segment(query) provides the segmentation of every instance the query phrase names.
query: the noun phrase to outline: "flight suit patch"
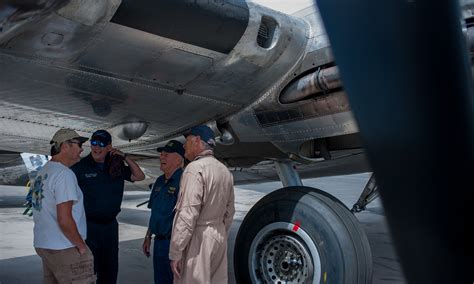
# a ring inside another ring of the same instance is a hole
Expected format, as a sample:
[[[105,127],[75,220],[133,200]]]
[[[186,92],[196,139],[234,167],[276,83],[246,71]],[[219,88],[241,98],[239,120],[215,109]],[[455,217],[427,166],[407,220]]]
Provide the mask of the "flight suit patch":
[[[83,175],[87,178],[92,178],[97,177],[97,173],[87,173]]]
[[[174,194],[176,190],[176,188],[174,187],[169,187],[168,192],[170,194]]]

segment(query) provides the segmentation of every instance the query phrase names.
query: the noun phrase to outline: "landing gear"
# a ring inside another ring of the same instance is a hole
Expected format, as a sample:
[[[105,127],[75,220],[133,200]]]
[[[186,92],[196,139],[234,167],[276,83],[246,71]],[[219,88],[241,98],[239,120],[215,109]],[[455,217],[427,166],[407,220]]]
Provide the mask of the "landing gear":
[[[364,189],[361,194],[361,195],[358,200],[353,206],[353,207],[350,212],[356,213],[360,212],[364,210],[365,210],[367,205],[374,200],[379,196],[378,187],[375,179],[374,174],[372,174]]]
[[[270,193],[261,200],[248,212],[238,232],[234,256],[235,274],[237,283],[370,283],[372,275],[372,259],[369,244],[365,233],[352,213],[338,200],[332,196],[318,189],[301,186],[290,186]]]

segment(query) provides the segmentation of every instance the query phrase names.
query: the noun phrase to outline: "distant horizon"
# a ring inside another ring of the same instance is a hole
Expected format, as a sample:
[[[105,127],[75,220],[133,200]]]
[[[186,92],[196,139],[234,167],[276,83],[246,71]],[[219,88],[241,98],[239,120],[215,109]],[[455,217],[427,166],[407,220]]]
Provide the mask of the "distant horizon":
[[[263,6],[266,6],[275,10],[289,14],[291,14],[309,6],[314,5],[315,0],[290,0],[292,1],[284,0],[249,0],[249,2],[253,2]]]

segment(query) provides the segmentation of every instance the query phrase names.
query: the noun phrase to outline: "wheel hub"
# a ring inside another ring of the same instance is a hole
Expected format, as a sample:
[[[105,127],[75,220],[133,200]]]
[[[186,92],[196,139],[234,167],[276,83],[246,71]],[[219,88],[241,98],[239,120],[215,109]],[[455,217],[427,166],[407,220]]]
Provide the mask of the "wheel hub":
[[[309,236],[304,229],[300,227],[295,231],[295,224],[287,222],[274,222],[262,228],[257,234],[251,244],[249,254],[249,267],[251,283],[311,283],[315,284],[320,283],[321,275],[321,262],[318,250],[314,242]]]
[[[287,283],[305,283],[308,278],[308,265],[311,261],[307,252],[303,245],[294,237],[289,235],[276,235],[268,239],[258,252],[260,265],[263,278],[266,281],[276,283],[282,282]]]

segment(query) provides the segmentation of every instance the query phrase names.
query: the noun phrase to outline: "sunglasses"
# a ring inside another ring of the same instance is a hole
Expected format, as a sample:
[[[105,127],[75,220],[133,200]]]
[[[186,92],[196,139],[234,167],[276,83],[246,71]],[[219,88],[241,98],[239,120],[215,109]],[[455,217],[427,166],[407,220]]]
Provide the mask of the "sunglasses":
[[[93,146],[106,147],[107,145],[107,144],[101,141],[97,140],[91,140],[90,143]]]
[[[73,140],[68,140],[70,141],[66,141],[71,144],[76,144],[81,148],[82,148],[83,142],[81,142]]]

